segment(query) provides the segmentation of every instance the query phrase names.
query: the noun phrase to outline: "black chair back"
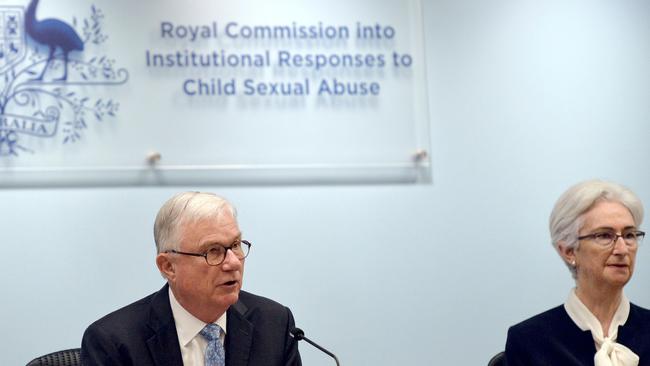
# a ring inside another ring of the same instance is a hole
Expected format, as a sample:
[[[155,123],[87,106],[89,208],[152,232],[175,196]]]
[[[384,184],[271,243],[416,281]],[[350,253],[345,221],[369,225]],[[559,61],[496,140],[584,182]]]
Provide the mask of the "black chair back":
[[[489,361],[488,366],[505,366],[505,352],[501,352],[497,354]]]
[[[55,352],[38,357],[28,363],[27,366],[81,366],[80,357],[80,348],[74,348]]]

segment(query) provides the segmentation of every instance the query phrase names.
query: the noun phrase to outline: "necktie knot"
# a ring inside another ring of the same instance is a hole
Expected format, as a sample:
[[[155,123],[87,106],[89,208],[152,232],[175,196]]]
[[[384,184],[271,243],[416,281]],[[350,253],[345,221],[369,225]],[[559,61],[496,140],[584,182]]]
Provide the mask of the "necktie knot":
[[[221,332],[222,331],[220,326],[216,324],[207,324],[200,332],[201,335],[209,342],[211,342],[215,340],[219,340]]]

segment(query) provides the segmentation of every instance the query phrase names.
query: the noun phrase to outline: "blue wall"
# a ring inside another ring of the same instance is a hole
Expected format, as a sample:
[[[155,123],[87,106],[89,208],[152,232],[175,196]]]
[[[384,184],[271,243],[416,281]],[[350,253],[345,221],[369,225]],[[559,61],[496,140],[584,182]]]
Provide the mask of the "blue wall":
[[[84,328],[100,316],[155,291],[163,284],[154,264],[152,221],[161,203],[178,190],[197,189],[214,191],[227,197],[239,208],[241,230],[255,245],[246,265],[245,289],[273,298],[291,307],[299,325],[314,339],[336,352],[344,365],[481,365],[503,347],[508,326],[564,301],[573,280],[551,247],[547,231],[547,217],[556,198],[569,185],[594,176],[622,182],[632,188],[650,206],[650,63],[650,3],[645,1],[583,0],[556,1],[510,0],[424,0],[424,15],[428,67],[433,175],[432,185],[396,185],[27,189],[0,190],[2,249],[0,320],[2,325],[0,365],[22,365],[39,354],[79,345]],[[650,294],[644,284],[650,281],[650,255],[644,246],[639,250],[636,274],[625,290],[631,301],[650,308]],[[330,360],[302,344],[305,365],[331,365]]]

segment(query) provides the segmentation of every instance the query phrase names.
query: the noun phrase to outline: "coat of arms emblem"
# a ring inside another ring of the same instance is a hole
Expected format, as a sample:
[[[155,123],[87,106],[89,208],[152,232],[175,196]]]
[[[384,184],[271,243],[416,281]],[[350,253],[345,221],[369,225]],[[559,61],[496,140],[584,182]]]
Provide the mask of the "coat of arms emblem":
[[[67,21],[52,18],[38,19],[35,13],[40,0],[31,0],[26,9],[20,6],[0,6],[0,157],[17,156],[24,152],[34,153],[43,146],[43,138],[64,144],[73,143],[81,139],[90,119],[101,121],[108,116],[115,116],[120,104],[112,99],[94,99],[89,93],[94,88],[122,85],[128,81],[128,70],[115,67],[115,60],[106,55],[94,54],[108,38],[102,28],[104,16],[101,10],[93,5],[90,9],[90,15],[84,19]]]

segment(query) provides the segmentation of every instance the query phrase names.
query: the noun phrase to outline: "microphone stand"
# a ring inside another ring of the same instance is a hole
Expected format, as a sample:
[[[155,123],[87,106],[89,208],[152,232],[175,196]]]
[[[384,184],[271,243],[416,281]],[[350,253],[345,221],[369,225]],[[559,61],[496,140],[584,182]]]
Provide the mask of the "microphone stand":
[[[305,337],[304,332],[299,328],[293,328],[290,332],[291,334],[296,340],[301,341],[299,340],[304,340],[310,344],[331,357],[335,360],[337,366],[341,366],[340,365],[338,358],[332,353],[314,342],[309,339],[310,338]]]

